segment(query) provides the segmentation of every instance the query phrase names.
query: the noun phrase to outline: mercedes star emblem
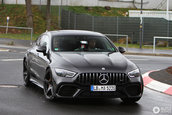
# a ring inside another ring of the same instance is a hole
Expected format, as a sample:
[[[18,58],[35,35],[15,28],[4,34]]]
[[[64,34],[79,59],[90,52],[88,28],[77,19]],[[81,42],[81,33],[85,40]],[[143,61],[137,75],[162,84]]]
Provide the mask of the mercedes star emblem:
[[[102,84],[107,84],[109,81],[109,76],[105,74],[103,74],[99,76],[99,82]]]

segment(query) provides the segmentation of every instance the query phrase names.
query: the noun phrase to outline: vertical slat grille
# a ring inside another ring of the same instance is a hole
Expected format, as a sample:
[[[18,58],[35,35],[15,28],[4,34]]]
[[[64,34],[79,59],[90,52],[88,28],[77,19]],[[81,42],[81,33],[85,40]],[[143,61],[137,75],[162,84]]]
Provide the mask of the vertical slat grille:
[[[100,75],[105,74],[109,77],[109,81],[108,81],[107,85],[117,85],[124,84],[128,82],[128,76],[124,73],[82,73],[80,74],[79,74],[75,82],[78,84],[83,85],[101,85],[101,84],[99,80]]]

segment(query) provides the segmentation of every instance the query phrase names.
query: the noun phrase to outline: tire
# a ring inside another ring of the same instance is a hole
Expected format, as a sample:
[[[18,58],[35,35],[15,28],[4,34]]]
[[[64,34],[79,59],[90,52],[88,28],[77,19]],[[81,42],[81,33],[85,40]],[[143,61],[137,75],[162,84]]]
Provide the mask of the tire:
[[[55,82],[54,84],[54,79],[53,79],[51,71],[48,69],[46,73],[46,75],[44,81],[44,95],[46,99],[51,101],[55,100],[54,86]]]
[[[31,85],[30,76],[30,72],[29,72],[27,67],[27,63],[28,62],[24,61],[23,66],[23,75],[24,85],[25,87],[29,87]]]
[[[121,100],[125,103],[130,104],[135,103],[140,100],[141,97],[138,97],[134,98],[121,98]]]

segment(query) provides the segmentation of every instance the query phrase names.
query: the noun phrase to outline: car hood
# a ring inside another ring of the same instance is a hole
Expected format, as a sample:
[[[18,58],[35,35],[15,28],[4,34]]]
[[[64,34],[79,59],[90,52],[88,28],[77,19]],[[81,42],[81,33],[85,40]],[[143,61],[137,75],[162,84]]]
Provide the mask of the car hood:
[[[105,71],[101,69],[104,68],[105,68],[106,72],[107,71],[125,72],[130,65],[131,71],[134,67],[135,68],[137,67],[120,53],[118,52],[117,52],[109,54],[110,53],[81,53],[83,52],[77,53],[69,53],[65,52],[67,53],[55,53],[54,52],[53,57],[55,61],[54,63],[55,67],[71,70],[78,71],[98,71]]]

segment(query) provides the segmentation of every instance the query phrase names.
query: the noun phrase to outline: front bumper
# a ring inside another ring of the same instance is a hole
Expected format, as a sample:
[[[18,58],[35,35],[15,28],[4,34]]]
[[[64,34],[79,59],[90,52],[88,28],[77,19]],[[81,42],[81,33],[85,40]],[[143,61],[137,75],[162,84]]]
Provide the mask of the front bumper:
[[[143,86],[142,77],[130,78],[127,76],[123,74],[120,75],[118,74],[114,74],[114,76],[113,75],[108,73],[109,79],[111,79],[107,85],[116,85],[116,91],[104,92],[95,92],[91,91],[91,85],[102,85],[97,81],[98,77],[96,78],[96,75],[97,74],[91,74],[89,75],[94,77],[87,77],[87,80],[86,78],[84,73],[84,76],[80,76],[78,75],[73,78],[71,78],[59,77],[54,74],[56,79],[55,93],[57,97],[66,98],[120,98],[131,97],[129,98],[141,97],[143,92]],[[120,76],[119,78],[118,75]],[[85,79],[82,78],[84,78],[85,76]],[[115,78],[113,77],[115,76]],[[80,79],[81,78],[83,79]]]
[[[68,98],[122,98],[129,97],[133,98],[136,97],[140,97],[142,96],[142,92],[143,88],[142,90],[143,87],[141,83],[130,83],[121,85],[117,85],[116,87],[116,91],[104,92],[106,91],[102,92],[95,92],[91,91],[91,86],[84,86],[78,85],[74,83],[62,83],[58,85],[57,86],[55,92],[57,97]]]

